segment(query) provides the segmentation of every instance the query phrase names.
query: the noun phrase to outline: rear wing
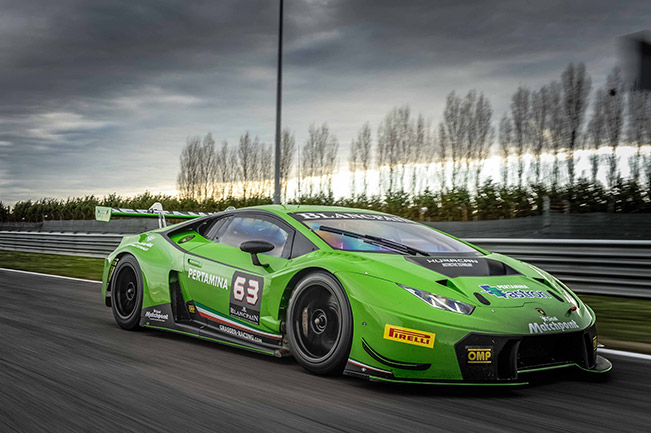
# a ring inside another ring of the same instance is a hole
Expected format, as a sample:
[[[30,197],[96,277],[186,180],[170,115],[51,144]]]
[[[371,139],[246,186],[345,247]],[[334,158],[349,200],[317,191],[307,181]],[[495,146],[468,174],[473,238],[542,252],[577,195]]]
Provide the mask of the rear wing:
[[[112,216],[143,217],[153,217],[159,219],[159,227],[166,227],[167,225],[165,218],[168,217],[172,218],[189,219],[197,218],[214,214],[207,212],[195,212],[167,211],[163,210],[162,205],[157,202],[148,210],[141,209],[114,208],[110,207],[96,206],[95,211],[95,217],[96,221],[109,222]]]

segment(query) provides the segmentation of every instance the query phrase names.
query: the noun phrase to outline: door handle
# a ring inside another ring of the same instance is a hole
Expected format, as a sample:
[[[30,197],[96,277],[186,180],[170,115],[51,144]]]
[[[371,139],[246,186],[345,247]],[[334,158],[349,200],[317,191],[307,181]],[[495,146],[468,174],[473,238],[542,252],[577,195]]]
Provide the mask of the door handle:
[[[188,264],[195,266],[200,268],[202,266],[200,262],[196,260],[188,258]]]

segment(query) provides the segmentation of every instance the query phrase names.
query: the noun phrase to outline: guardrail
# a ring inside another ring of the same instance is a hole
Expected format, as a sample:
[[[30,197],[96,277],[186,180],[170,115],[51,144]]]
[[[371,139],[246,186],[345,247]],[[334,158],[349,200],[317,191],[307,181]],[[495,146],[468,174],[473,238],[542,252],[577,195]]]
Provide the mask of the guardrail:
[[[68,255],[104,258],[118,246],[123,236],[119,234],[108,234],[52,232],[8,231],[0,231],[0,249],[17,251]]]
[[[544,239],[504,239],[478,238],[466,240],[490,251],[498,252],[532,264],[551,273],[577,292],[651,298],[651,241]]]
[[[488,250],[508,255],[535,265],[553,274],[577,292],[651,298],[651,241],[588,240],[548,239],[507,239],[475,238],[468,241]],[[9,250],[94,257],[104,257],[117,247],[123,235],[117,234],[61,233],[15,231],[0,231],[0,249]]]

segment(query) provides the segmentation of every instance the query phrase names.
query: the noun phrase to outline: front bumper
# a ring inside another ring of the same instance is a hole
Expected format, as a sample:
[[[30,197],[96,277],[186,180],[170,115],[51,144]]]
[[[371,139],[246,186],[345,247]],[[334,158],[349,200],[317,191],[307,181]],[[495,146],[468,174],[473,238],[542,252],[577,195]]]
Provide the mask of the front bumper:
[[[453,345],[457,364],[461,374],[461,380],[415,376],[410,373],[414,370],[426,370],[418,364],[403,362],[385,357],[365,341],[361,344],[374,361],[364,363],[351,358],[348,362],[344,374],[373,380],[414,383],[447,384],[477,384],[492,385],[523,384],[518,374],[564,367],[575,366],[587,371],[600,372],[607,372],[613,367],[608,360],[596,354],[597,343],[596,326],[592,326],[582,331],[537,335],[496,335],[477,333],[469,333]]]

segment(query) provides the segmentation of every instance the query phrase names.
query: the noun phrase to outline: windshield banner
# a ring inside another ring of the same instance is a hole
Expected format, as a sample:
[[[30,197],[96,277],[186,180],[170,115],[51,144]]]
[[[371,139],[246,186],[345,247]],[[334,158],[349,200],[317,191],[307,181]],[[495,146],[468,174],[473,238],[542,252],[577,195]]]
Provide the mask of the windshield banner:
[[[328,220],[364,220],[383,221],[407,223],[412,223],[412,221],[399,217],[391,215],[369,213],[353,212],[345,212],[326,211],[322,212],[302,212],[290,213],[290,215],[299,221]]]

